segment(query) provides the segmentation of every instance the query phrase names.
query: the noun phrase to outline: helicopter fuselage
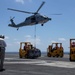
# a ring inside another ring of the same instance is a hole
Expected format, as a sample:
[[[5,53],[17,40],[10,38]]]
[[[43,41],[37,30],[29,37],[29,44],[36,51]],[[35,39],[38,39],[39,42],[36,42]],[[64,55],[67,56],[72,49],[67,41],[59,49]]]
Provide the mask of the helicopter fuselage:
[[[8,25],[11,27],[13,27],[18,28],[24,26],[31,26],[37,24],[41,24],[43,27],[43,24],[52,19],[50,18],[49,18],[46,16],[41,15],[39,14],[35,14],[37,15],[33,15],[31,16],[26,18],[25,21],[22,22],[18,24],[15,24],[11,18],[10,22],[11,20],[11,24]]]
[[[35,15],[33,15],[31,16],[26,18],[24,22],[26,26],[27,25],[32,25],[39,24],[43,24],[52,19],[45,16],[38,14]]]

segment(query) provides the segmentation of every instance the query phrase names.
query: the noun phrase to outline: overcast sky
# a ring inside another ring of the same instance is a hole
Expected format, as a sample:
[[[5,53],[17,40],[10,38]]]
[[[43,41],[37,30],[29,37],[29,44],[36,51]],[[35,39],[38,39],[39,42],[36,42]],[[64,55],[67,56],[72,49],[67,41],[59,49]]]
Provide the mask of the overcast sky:
[[[23,10],[30,12],[35,12],[39,7],[42,2],[42,1],[46,1],[45,2],[44,6],[40,9],[39,13],[42,13],[40,14],[45,15],[53,19],[51,20],[53,21],[49,21],[42,26],[39,24],[36,26],[36,44],[38,48],[42,51],[47,51],[47,49],[48,45],[52,43],[53,42],[61,42],[63,45],[65,53],[67,50],[69,53],[69,42],[70,38],[75,38],[75,0],[1,0],[0,3],[0,34],[6,35],[5,36],[5,40],[7,44],[6,52],[7,50],[7,52],[11,51],[9,52],[15,52],[13,51],[18,52],[19,50],[20,42],[28,41],[32,43],[33,45],[34,43],[34,34],[35,34],[34,30],[35,26],[21,27],[18,31],[14,28],[8,27],[8,25],[10,22],[10,17],[15,17],[14,20],[15,24],[17,24],[25,20],[25,18],[30,16],[33,14],[29,14],[18,12],[7,10],[7,8],[10,8],[22,10],[25,11]],[[52,14],[63,14],[61,15],[50,15]]]

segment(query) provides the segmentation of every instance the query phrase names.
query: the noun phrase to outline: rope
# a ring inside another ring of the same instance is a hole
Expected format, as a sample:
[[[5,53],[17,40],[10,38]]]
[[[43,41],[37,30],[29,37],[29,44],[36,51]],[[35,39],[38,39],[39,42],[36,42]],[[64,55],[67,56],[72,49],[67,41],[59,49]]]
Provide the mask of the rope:
[[[34,29],[34,46],[36,49],[36,25],[33,26],[35,26]]]

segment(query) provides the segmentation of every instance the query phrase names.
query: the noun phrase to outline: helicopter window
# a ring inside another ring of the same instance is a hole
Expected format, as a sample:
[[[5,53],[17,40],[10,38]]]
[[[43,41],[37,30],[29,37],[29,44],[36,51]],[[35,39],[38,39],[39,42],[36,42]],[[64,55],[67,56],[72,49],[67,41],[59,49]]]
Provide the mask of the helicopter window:
[[[29,20],[29,18],[26,18],[26,20]]]
[[[31,20],[35,20],[35,17],[32,17]]]
[[[42,18],[44,16],[39,16]]]
[[[31,22],[35,22],[36,20],[35,16],[34,18],[33,16],[31,19]]]
[[[48,18],[47,16],[43,15],[43,17]]]

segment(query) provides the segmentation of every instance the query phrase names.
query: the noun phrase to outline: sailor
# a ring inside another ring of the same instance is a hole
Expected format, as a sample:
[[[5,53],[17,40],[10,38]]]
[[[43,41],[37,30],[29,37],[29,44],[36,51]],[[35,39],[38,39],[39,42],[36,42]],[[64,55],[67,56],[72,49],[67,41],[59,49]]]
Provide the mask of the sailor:
[[[75,47],[75,42],[72,42],[72,47]]]
[[[26,44],[25,42],[24,49],[25,50],[29,49],[28,48],[27,42]]]
[[[4,40],[4,36],[0,35],[0,72],[5,70],[3,67],[4,59],[5,55],[5,51],[6,43]]]

